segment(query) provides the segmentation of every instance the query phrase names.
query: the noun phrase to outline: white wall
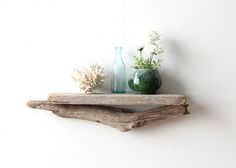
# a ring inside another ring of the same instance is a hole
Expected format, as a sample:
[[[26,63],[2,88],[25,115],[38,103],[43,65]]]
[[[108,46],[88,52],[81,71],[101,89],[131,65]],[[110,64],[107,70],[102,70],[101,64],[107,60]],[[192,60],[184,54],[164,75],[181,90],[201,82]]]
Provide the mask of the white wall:
[[[234,168],[236,164],[236,95],[236,49],[235,45],[236,37],[235,9],[236,1],[230,0],[115,0],[88,0],[84,1],[68,0],[0,0],[0,98],[1,102],[0,119],[0,168],[22,167],[27,168],[79,168],[90,168],[94,167],[109,168],[147,167],[176,168]],[[165,50],[163,66],[161,72],[164,82],[160,93],[181,93],[186,95],[189,100],[191,115],[159,124],[124,133],[103,125],[86,121],[59,118],[48,112],[26,108],[26,102],[31,99],[46,99],[49,92],[78,92],[77,87],[70,77],[73,67],[90,62],[98,62],[104,66],[107,73],[110,69],[114,56],[114,45],[122,44],[125,50],[124,58],[128,68],[132,63],[132,59],[137,43],[143,40],[150,29],[157,29],[162,33],[163,45]]]

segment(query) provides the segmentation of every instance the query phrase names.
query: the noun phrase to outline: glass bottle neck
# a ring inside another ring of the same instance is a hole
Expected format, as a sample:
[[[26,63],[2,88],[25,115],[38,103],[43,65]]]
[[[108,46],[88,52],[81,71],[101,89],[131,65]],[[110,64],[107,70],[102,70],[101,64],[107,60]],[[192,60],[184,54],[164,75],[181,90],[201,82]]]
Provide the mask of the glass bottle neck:
[[[123,63],[122,56],[122,47],[115,47],[115,61],[122,61]]]

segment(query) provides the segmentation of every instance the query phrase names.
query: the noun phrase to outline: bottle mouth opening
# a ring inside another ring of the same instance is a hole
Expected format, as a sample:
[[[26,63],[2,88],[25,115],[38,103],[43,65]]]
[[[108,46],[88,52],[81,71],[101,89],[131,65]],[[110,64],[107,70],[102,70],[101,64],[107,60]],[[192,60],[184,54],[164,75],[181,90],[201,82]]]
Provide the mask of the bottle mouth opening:
[[[157,68],[148,68],[144,69],[146,68],[140,68],[142,69],[138,68],[133,68],[136,70],[157,70]]]

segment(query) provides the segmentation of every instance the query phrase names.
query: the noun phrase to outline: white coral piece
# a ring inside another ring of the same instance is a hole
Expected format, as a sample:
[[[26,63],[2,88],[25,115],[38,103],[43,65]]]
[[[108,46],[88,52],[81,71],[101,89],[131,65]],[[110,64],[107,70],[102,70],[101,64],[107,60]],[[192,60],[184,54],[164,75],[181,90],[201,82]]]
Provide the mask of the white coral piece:
[[[90,66],[86,67],[82,67],[82,68],[78,70],[79,69],[74,69],[74,73],[72,76],[73,79],[78,83],[80,90],[84,92],[85,93],[93,93],[95,89],[99,88],[104,82],[106,77],[104,70],[100,65],[96,64],[91,64]]]

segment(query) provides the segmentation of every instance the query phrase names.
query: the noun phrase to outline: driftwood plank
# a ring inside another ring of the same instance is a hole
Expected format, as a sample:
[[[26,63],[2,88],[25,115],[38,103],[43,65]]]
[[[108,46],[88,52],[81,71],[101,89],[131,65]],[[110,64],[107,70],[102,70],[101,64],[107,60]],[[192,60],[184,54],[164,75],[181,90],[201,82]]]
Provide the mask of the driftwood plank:
[[[188,113],[187,110],[187,105],[180,102],[176,103],[182,105],[169,105],[161,106],[157,108],[147,110],[140,112],[132,112],[126,111],[122,109],[104,106],[90,105],[80,105],[58,104],[54,104],[54,102],[46,101],[30,101],[26,104],[32,108],[48,110],[52,111],[55,114],[61,117],[70,118],[76,118],[98,122],[118,129],[123,132],[127,131],[144,126],[148,124],[156,123],[160,121],[181,116]],[[58,96],[52,95],[51,100],[55,101],[54,98],[58,98]],[[162,96],[161,103],[165,102]],[[63,99],[62,103],[63,102],[68,99]],[[91,96],[93,100],[94,100],[94,96]],[[116,101],[119,100],[115,97]],[[62,100],[61,96],[59,100]],[[82,101],[86,101],[83,98]],[[130,102],[133,103],[134,100]],[[100,101],[100,103],[105,101]],[[169,103],[164,103],[167,104]]]
[[[127,94],[85,94],[65,93],[53,93],[48,95],[48,100],[54,103],[55,104],[75,104],[79,105],[83,104],[90,105],[182,105],[186,103],[186,99],[184,95],[170,94],[161,94],[147,95]]]

